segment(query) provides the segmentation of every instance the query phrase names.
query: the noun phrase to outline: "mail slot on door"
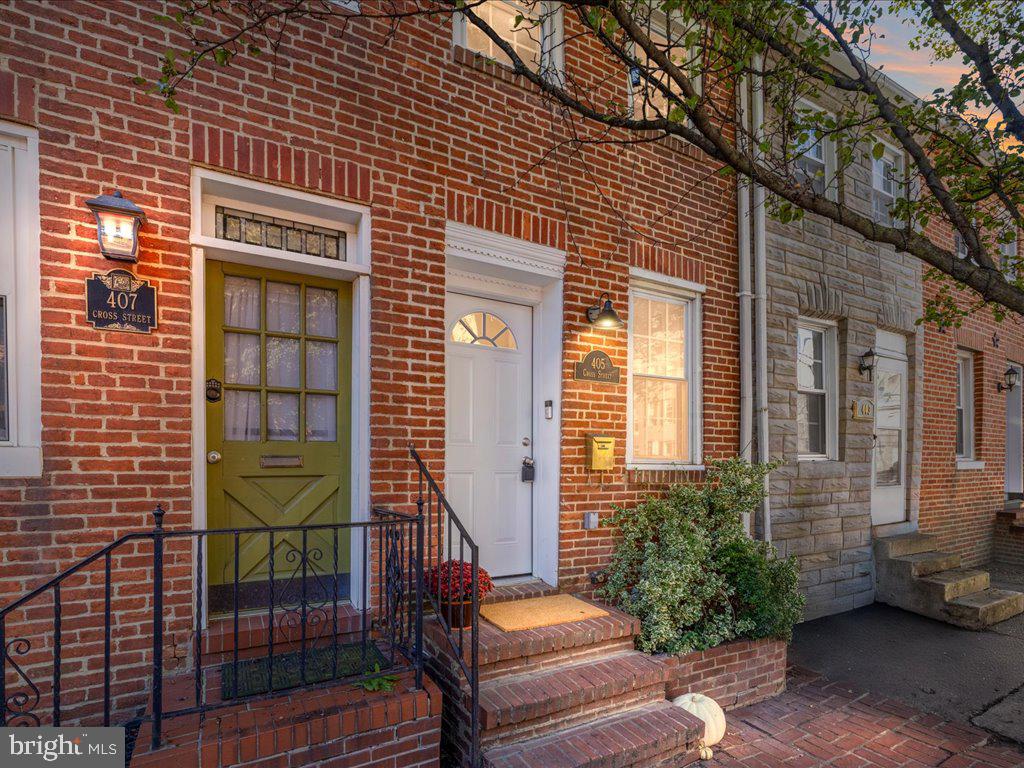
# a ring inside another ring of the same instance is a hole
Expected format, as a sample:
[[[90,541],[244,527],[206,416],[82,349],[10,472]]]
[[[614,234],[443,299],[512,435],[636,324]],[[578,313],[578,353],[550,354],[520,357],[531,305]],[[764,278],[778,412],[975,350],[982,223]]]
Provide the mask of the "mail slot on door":
[[[615,438],[609,436],[590,434],[587,438],[587,456],[589,469],[597,471],[608,471],[614,469],[614,460]]]

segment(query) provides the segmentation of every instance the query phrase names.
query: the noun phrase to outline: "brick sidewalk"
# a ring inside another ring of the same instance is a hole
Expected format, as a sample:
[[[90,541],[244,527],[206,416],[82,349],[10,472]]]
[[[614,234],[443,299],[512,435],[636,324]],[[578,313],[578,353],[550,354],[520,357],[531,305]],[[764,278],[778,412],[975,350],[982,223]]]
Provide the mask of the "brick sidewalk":
[[[715,749],[715,757],[703,766],[753,768],[835,766],[839,768],[879,767],[1006,768],[1024,765],[1024,752],[1012,746],[991,744],[989,733],[969,725],[951,722],[906,706],[894,700],[852,689],[848,684],[833,683],[805,670],[790,668],[787,692],[775,698],[728,714],[729,733]]]

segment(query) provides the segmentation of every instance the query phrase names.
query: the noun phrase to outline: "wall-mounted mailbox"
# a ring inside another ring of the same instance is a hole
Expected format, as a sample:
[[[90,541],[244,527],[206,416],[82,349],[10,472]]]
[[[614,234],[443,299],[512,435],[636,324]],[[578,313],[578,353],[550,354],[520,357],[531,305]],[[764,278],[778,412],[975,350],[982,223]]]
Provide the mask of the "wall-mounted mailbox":
[[[588,465],[591,470],[602,471],[608,471],[614,468],[615,437],[591,434],[587,438],[587,455]]]

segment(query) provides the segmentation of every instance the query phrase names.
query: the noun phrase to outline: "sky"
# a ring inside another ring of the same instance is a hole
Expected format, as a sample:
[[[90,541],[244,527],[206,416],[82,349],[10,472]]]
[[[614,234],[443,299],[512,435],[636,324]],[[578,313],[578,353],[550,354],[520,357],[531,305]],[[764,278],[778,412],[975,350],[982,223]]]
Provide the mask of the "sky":
[[[948,88],[957,82],[964,68],[959,61],[951,60],[931,63],[929,51],[915,51],[910,49],[909,42],[914,35],[914,28],[904,19],[890,14],[882,17],[877,30],[885,38],[873,41],[869,63],[877,67],[882,66],[884,72],[916,95],[926,97],[935,89],[941,87]]]

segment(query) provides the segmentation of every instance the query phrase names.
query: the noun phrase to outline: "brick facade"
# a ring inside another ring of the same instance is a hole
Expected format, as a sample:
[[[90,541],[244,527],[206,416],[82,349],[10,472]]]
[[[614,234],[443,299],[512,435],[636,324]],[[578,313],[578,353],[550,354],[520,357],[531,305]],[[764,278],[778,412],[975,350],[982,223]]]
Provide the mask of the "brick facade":
[[[671,482],[698,480],[698,472],[637,472],[624,469],[627,386],[575,382],[571,366],[591,349],[604,348],[619,367],[627,363],[627,332],[594,331],[582,314],[606,290],[627,322],[630,266],[703,283],[703,451],[706,458],[733,456],[738,446],[737,245],[734,182],[692,148],[662,143],[621,146],[564,143],[586,127],[574,123],[501,68],[453,46],[450,24],[413,19],[391,32],[383,21],[361,20],[348,25],[300,20],[274,58],[241,57],[228,67],[205,66],[179,91],[177,115],[132,82],[135,77],[156,79],[159,52],[185,43],[147,2],[19,2],[0,9],[0,118],[38,128],[40,142],[43,474],[40,478],[0,480],[0,601],[4,603],[127,532],[151,528],[156,503],[164,504],[168,529],[193,526],[192,450],[191,333],[191,171],[198,167],[368,206],[372,220],[372,294],[370,312],[370,478],[372,503],[409,508],[416,486],[406,447],[411,441],[443,482],[445,411],[444,376],[445,224],[454,221],[565,251],[561,476],[560,530],[558,587],[589,589],[589,575],[608,561],[615,532],[582,529],[583,513],[635,502]],[[160,325],[151,335],[96,331],[85,319],[82,281],[116,266],[97,253],[94,222],[83,201],[117,187],[147,212],[135,274],[157,287]],[[168,658],[187,665],[195,571],[191,549],[182,540],[169,546],[166,615],[170,617]],[[145,629],[152,575],[148,550],[114,560],[114,571],[132,577],[116,597],[137,596],[118,620]],[[581,82],[600,82],[616,96],[627,80],[580,37],[566,18],[567,62]],[[616,470],[598,474],[584,469],[584,436],[594,430],[617,437]],[[71,592],[76,615],[100,617],[103,600],[83,574],[80,590]],[[137,707],[143,694],[126,679],[123,706]],[[130,656],[139,671],[152,663],[144,646]],[[50,608],[34,616],[42,633]]]
[[[920,531],[937,536],[941,550],[961,554],[964,566],[978,566],[998,557],[1012,559],[1020,537],[1011,527],[997,525],[997,515],[1006,507],[1006,425],[1007,392],[997,389],[1009,364],[1024,361],[1024,331],[1014,317],[998,322],[989,309],[982,308],[965,317],[960,327],[941,332],[931,323],[924,325],[927,383],[924,400],[924,421],[925,437],[922,467]],[[956,369],[958,349],[974,353],[974,463],[956,460]],[[971,307],[977,299],[966,291],[952,291],[960,307]],[[925,282],[926,297],[934,296],[938,289],[934,283]],[[948,231],[935,231],[933,237],[953,243]]]
[[[759,640],[738,640],[704,651],[698,651],[687,654],[660,657],[669,668],[667,691],[669,699],[688,693],[700,693],[711,697],[727,711],[754,704],[777,695],[785,690],[787,662],[786,642],[763,639]]]

